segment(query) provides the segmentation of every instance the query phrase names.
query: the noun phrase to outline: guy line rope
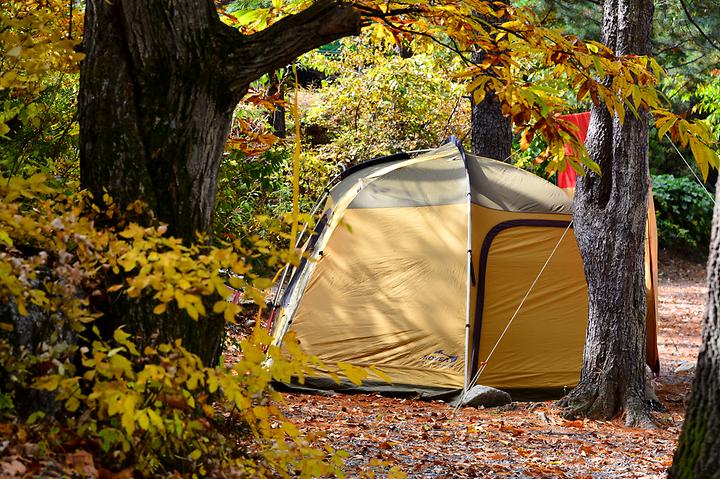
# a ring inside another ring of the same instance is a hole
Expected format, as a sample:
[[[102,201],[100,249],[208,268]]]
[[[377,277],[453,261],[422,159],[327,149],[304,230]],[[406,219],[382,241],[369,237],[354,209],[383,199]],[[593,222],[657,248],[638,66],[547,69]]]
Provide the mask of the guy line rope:
[[[543,273],[564,239],[567,233],[573,224],[573,220],[571,220],[559,239],[522,299],[502,332],[496,341],[493,347],[485,360],[481,363],[478,371],[473,377],[469,383],[465,385],[462,396],[455,406],[454,413],[458,410],[467,396],[468,389],[471,384],[475,384],[486,368],[488,363],[515,319]],[[513,156],[512,153],[508,159]]]

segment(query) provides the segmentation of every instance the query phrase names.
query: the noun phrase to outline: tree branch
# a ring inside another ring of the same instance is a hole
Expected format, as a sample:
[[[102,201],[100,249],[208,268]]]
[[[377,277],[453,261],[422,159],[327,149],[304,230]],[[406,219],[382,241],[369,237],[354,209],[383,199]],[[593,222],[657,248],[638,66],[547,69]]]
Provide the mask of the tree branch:
[[[363,23],[361,14],[350,5],[337,0],[319,0],[305,10],[297,14],[285,17],[266,29],[247,36],[240,35],[240,39],[234,42],[228,55],[225,67],[231,89],[241,91],[247,88],[250,83],[269,71],[285,66],[300,55],[342,37],[359,34]]]
[[[697,29],[701,36],[705,38],[711,46],[720,51],[720,46],[711,39],[702,29],[695,21],[690,13],[684,0],[680,0],[681,5],[687,18],[693,26]]]

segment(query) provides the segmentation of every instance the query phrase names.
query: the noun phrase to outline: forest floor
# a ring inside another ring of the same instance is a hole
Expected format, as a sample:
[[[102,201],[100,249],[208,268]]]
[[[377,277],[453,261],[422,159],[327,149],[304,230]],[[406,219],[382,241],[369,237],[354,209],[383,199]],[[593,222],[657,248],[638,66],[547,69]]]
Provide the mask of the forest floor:
[[[519,402],[497,409],[454,408],[445,403],[358,394],[352,395],[336,394],[328,395],[286,394],[285,412],[302,430],[324,432],[319,442],[350,453],[347,462],[351,469],[367,468],[375,458],[400,466],[411,478],[463,478],[467,477],[538,478],[661,478],[670,465],[682,424],[700,342],[701,323],[705,298],[705,266],[665,256],[660,268],[658,342],[662,372],[655,381],[656,394],[667,410],[654,414],[659,427],[655,431],[624,427],[623,418],[606,421],[565,421],[552,402]]]
[[[378,472],[380,478],[389,466],[376,466],[378,461],[398,466],[411,478],[566,478],[570,479],[661,478],[671,463],[682,423],[700,341],[700,330],[705,294],[705,274],[703,265],[664,256],[660,273],[658,339],[662,370],[655,382],[656,392],[666,410],[655,415],[659,427],[653,430],[626,428],[621,417],[611,421],[565,421],[552,402],[518,402],[496,409],[454,408],[445,403],[361,394],[349,395],[329,393],[325,395],[285,394],[284,412],[302,431],[314,431],[319,446],[328,445],[347,452],[348,471]],[[0,427],[0,477],[50,477],[32,471],[56,470],[52,477],[72,477],[79,464],[96,472],[91,455],[86,452],[68,453],[65,459],[56,455],[39,460],[32,454],[27,458],[3,441]],[[226,360],[231,363],[239,358],[238,339],[249,330],[248,324],[230,329]]]

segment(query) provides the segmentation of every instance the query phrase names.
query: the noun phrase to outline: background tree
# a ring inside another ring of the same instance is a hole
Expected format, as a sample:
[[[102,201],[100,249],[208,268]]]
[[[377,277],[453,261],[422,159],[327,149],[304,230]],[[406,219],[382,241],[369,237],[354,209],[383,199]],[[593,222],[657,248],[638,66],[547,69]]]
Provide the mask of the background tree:
[[[703,341],[698,360],[691,398],[687,406],[683,430],[669,475],[669,479],[680,479],[715,478],[720,477],[720,301],[720,208],[716,202],[713,221],[713,229],[708,266],[708,293],[704,319]]]
[[[507,162],[511,154],[513,132],[511,120],[502,114],[502,106],[494,91],[488,91],[481,101],[477,102],[471,94],[471,147],[474,154]],[[491,60],[493,55],[489,56],[481,49],[473,54],[473,61],[480,64],[485,60]],[[498,19],[485,18],[491,22],[498,23]]]
[[[309,67],[317,69],[333,78],[317,90],[304,92],[302,97],[309,105],[304,113],[303,122],[306,126],[307,155],[314,154],[326,164],[352,165],[374,157],[406,151],[437,147],[451,135],[461,137],[466,133],[470,121],[464,84],[453,80],[452,76],[464,70],[464,66],[455,54],[442,49],[429,53],[419,51],[405,59],[390,45],[381,45],[371,40],[370,35],[364,34],[357,37],[342,40],[339,54],[330,56],[319,53],[306,55],[300,60]]]
[[[593,418],[610,418],[625,410],[627,425],[640,425],[650,420],[645,401],[645,323],[646,311],[643,257],[649,181],[648,164],[648,113],[641,109],[637,115],[627,115],[623,122],[616,116],[612,117],[602,105],[593,106],[586,145],[590,156],[600,167],[602,176],[590,172],[578,180],[574,203],[575,232],[584,263],[589,293],[589,321],[581,377],[578,386],[560,403],[568,407],[567,415],[586,415]],[[602,41],[618,54],[650,55],[653,2],[649,0],[605,0]]]
[[[507,162],[511,154],[513,133],[511,120],[503,115],[501,105],[494,92],[490,92],[479,102],[472,101],[471,128],[471,147],[474,154]],[[484,53],[478,53],[475,59],[480,60]]]

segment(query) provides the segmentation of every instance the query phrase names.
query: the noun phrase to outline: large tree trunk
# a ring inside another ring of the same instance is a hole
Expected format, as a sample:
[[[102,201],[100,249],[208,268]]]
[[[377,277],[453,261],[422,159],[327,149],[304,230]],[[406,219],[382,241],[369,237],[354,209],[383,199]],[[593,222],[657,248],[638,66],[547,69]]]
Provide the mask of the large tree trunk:
[[[212,0],[91,0],[87,2],[84,43],[85,59],[82,63],[79,101],[81,182],[98,199],[107,191],[121,207],[139,199],[147,203],[159,219],[169,225],[169,232],[187,242],[195,241],[196,232],[206,233],[210,231],[221,156],[235,106],[247,90],[249,84],[266,72],[285,65],[298,55],[338,38],[360,32],[360,15],[349,6],[330,0],[319,1],[298,15],[286,17],[262,32],[247,37],[220,22]],[[147,304],[114,304],[107,313],[106,323],[131,322],[138,331],[158,330],[162,337],[181,336],[187,345],[198,344],[205,361],[212,361],[205,355],[217,353],[222,327],[221,320],[200,330],[187,318],[166,317],[159,321]]]
[[[578,179],[574,205],[575,232],[587,276],[589,299],[589,320],[580,383],[560,404],[567,407],[567,416],[585,415],[592,418],[611,418],[625,410],[627,425],[650,425],[650,417],[645,400],[645,334],[646,300],[643,259],[649,183],[648,162],[648,129],[647,114],[642,111],[638,118],[628,112],[623,125],[617,118],[609,115],[604,105],[593,106],[586,144],[591,158],[600,165],[602,176],[589,173]],[[619,54],[649,55],[653,5],[652,0],[606,0],[604,8],[603,41]]]
[[[717,195],[713,224],[713,231],[708,264],[708,296],[704,320],[703,343],[699,356],[692,394],[687,409],[682,433],[672,467],[669,472],[669,479],[691,479],[720,478],[720,207]],[[717,185],[720,192],[720,180]]]

